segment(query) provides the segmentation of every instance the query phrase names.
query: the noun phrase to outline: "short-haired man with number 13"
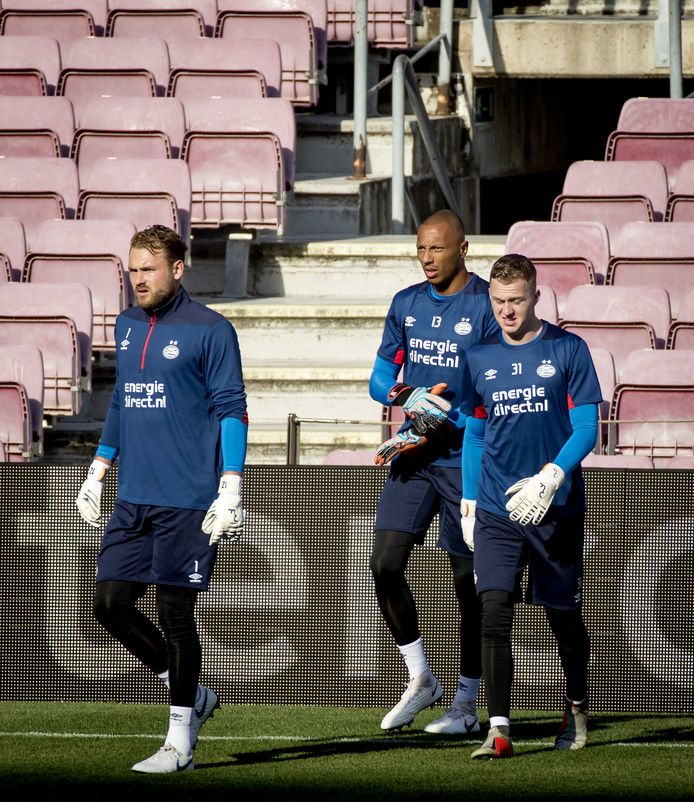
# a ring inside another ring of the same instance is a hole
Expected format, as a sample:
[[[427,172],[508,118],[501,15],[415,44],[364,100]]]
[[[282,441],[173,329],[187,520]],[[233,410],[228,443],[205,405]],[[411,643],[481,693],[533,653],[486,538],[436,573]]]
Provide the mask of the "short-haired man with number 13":
[[[482,670],[487,695],[490,727],[487,739],[471,756],[475,758],[505,758],[514,754],[510,733],[510,711],[513,665],[511,642],[515,592],[526,563],[530,568],[529,601],[543,606],[556,641],[566,682],[565,714],[554,747],[563,750],[583,748],[587,737],[589,638],[581,613],[583,566],[585,495],[580,463],[595,445],[601,390],[587,345],[580,337],[539,319],[534,311],[539,298],[534,264],[524,256],[511,253],[495,261],[490,274],[490,300],[502,332],[468,349],[465,371],[476,392],[475,413],[467,419],[463,449],[463,533],[474,554],[476,585],[482,608]]]

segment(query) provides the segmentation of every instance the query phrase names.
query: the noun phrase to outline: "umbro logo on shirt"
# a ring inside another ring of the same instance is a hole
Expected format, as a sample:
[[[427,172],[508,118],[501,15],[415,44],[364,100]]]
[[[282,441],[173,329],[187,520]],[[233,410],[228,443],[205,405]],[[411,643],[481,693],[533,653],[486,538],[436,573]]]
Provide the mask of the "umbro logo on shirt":
[[[490,369],[485,372],[485,376],[486,380],[492,380],[497,378],[497,370],[495,369]]]
[[[405,319],[405,327],[409,327],[413,326],[416,322],[416,318],[412,316],[407,316]]]

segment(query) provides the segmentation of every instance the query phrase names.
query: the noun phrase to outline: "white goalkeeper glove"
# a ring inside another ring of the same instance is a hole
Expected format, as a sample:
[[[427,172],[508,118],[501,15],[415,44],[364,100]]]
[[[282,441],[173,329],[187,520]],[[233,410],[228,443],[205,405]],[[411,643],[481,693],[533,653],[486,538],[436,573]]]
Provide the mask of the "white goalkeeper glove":
[[[98,528],[101,517],[101,501],[103,486],[103,481],[110,466],[101,460],[95,459],[91,464],[86,477],[79,491],[76,501],[76,505],[83,520],[90,525]]]
[[[538,474],[520,480],[507,489],[506,495],[512,495],[505,507],[510,513],[510,519],[523,524],[532,523],[536,525],[541,522],[548,510],[559,487],[563,484],[565,477],[564,471],[557,464],[547,463]]]
[[[461,518],[461,525],[464,540],[470,551],[474,551],[474,539],[473,535],[474,531],[476,508],[476,500],[470,500],[462,499],[460,504]]]
[[[224,474],[220,479],[218,490],[218,496],[210,507],[202,523],[202,531],[210,536],[209,545],[214,545],[223,540],[240,541],[242,536],[245,519],[245,512],[242,508],[242,476],[237,474]]]

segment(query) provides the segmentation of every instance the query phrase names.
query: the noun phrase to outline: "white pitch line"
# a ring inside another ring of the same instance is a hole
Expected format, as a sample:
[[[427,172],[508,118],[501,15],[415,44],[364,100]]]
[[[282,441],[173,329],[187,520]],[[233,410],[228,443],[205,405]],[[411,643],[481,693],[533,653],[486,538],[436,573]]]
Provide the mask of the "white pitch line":
[[[455,746],[473,746],[477,743],[473,740],[456,742],[446,739],[418,738],[412,735],[402,737],[394,736],[377,738],[369,737],[306,737],[295,735],[222,736],[214,735],[204,735],[199,738],[203,741],[248,742],[263,742],[282,741],[311,743],[320,742],[345,743],[369,743],[382,745],[394,742],[411,743],[416,746],[422,743]],[[32,731],[22,732],[0,731],[0,737],[76,739],[144,739],[161,740],[161,734],[135,734],[48,732]],[[601,746],[629,748],[671,748],[694,749],[694,742],[660,742],[652,741],[647,743],[611,742],[607,741],[600,744],[592,743],[593,747]],[[549,749],[552,745],[551,740],[514,740],[514,746],[545,746]]]

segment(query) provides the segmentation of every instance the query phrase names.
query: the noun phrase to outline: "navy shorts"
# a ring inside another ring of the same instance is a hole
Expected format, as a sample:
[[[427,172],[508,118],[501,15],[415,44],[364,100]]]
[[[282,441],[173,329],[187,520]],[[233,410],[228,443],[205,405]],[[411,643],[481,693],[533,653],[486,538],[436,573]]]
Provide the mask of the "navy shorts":
[[[460,506],[462,482],[460,467],[429,466],[416,468],[405,464],[406,460],[398,460],[391,468],[378,504],[374,529],[378,531],[390,530],[415,534],[416,543],[423,543],[430,525],[437,513],[439,514],[439,537],[437,545],[448,553],[463,557],[472,558],[472,554],[465,544],[462,536]]]
[[[199,590],[207,590],[216,559],[218,546],[209,547],[209,536],[203,533],[201,527],[206,511],[133,504],[122,500],[117,500],[102,540],[97,560],[97,581],[117,580],[189,587]]]
[[[520,524],[502,516],[477,508],[474,535],[474,564],[476,588],[478,593],[488,590],[499,590],[516,593],[525,566],[529,565],[529,579],[527,599],[530,603],[558,609],[578,609],[581,604],[583,573],[584,514],[578,513],[570,517],[545,521],[537,526]]]

